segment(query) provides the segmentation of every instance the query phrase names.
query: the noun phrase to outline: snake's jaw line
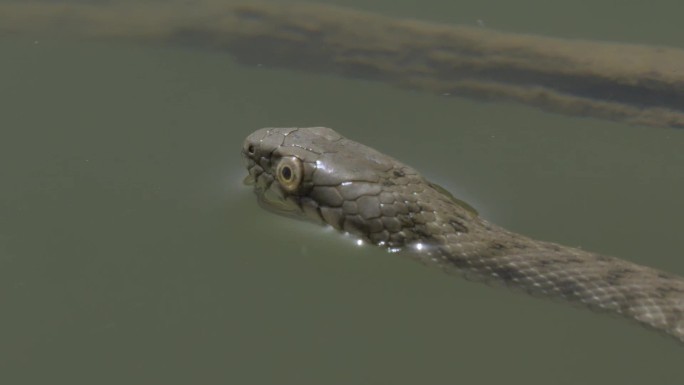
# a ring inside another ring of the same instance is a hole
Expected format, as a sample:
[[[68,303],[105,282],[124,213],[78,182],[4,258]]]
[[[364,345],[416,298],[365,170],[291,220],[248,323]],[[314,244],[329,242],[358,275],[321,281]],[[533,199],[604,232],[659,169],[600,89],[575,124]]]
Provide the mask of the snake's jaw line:
[[[243,184],[248,186],[252,186],[256,184],[256,180],[253,175],[249,174],[243,179]]]
[[[369,147],[345,138],[332,129],[321,127],[305,128],[263,128],[249,135],[243,145],[242,154],[246,161],[249,174],[255,180],[254,189],[263,207],[281,214],[323,223],[341,232],[355,235],[362,242],[378,245],[390,252],[404,251],[419,261],[473,279],[500,284],[536,295],[562,299],[621,315],[668,334],[684,342],[684,279],[626,261],[548,242],[538,241],[500,228],[479,217],[477,211],[439,186],[428,181],[414,169]],[[283,164],[289,165],[290,170],[281,175]]]

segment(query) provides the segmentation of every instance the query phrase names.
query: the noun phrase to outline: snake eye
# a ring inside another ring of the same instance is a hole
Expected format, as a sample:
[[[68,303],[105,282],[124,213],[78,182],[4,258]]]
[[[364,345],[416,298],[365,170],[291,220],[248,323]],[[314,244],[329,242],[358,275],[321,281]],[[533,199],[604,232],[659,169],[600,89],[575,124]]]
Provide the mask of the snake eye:
[[[290,192],[294,192],[299,188],[303,175],[303,170],[301,161],[295,157],[284,157],[279,161],[276,171],[276,175],[279,182],[285,191]]]

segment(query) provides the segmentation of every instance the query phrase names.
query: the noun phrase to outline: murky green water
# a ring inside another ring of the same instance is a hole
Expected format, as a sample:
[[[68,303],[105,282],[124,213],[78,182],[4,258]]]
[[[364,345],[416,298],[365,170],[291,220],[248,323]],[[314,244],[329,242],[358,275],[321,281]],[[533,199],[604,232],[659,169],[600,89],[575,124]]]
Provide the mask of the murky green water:
[[[682,345],[626,321],[461,280],[373,248],[360,248],[337,234],[263,212],[245,187],[239,151],[243,137],[258,127],[325,125],[408,162],[470,203],[491,221],[527,235],[610,254],[684,275],[682,224],[684,209],[684,131],[628,126],[594,119],[570,118],[516,105],[476,102],[409,92],[374,83],[237,65],[227,54],[128,44],[64,41],[41,35],[2,37],[0,49],[0,383],[5,384],[565,384],[675,384],[684,381]],[[676,2],[627,2],[619,9],[609,0],[551,6],[530,0],[513,9],[505,2],[462,1],[463,13],[454,2],[362,2],[336,1],[396,15],[465,23],[476,16],[493,28],[546,34],[680,45],[684,27],[674,19],[684,8]]]

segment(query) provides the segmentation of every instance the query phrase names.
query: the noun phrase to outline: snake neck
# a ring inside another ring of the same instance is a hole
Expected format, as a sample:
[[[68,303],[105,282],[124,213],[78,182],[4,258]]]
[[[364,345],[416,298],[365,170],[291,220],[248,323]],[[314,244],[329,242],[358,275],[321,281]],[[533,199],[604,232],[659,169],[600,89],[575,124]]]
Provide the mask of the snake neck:
[[[455,272],[469,279],[497,283],[538,296],[563,299],[593,309],[618,314],[670,335],[684,342],[684,282],[682,278],[624,260],[554,243],[535,240],[491,224],[472,214],[457,203],[443,198],[435,198],[425,200],[422,215],[413,215],[412,227],[406,229],[410,245],[416,242],[424,242],[423,248],[407,247],[413,257],[426,264],[435,265],[449,272]],[[424,223],[423,218],[433,219]]]

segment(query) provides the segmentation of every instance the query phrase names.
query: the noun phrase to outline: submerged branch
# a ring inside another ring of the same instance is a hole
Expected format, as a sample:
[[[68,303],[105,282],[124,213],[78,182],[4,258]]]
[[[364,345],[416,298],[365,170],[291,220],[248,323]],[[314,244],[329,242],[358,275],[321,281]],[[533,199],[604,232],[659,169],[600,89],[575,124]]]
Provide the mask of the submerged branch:
[[[498,32],[482,28],[443,25],[387,17],[335,7],[306,4],[291,5],[238,0],[217,2],[205,1],[135,5],[105,5],[22,3],[0,5],[0,33],[46,33],[102,39],[127,39],[148,43],[177,44],[229,52],[242,62],[382,81],[399,86],[436,93],[494,100],[511,100],[570,115],[591,116],[640,125],[684,128],[684,49],[562,39]]]

